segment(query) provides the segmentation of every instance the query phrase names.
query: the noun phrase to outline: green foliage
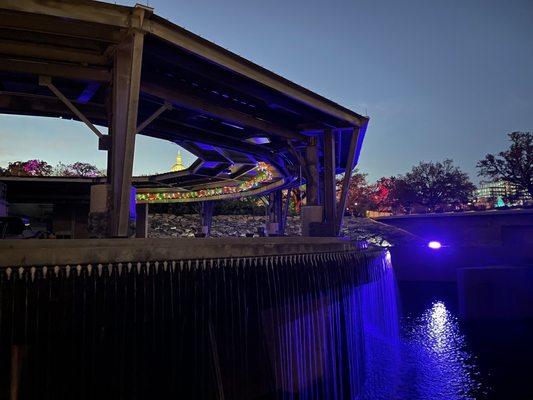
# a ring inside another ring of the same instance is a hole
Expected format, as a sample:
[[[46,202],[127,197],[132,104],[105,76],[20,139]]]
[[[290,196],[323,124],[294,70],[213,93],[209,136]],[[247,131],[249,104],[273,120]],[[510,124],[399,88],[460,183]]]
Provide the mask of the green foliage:
[[[477,165],[479,169],[478,175],[488,178],[494,181],[502,180],[516,185],[519,190],[527,191],[533,197],[533,133],[529,132],[513,132],[508,135],[511,142],[510,148],[495,155],[493,154],[487,154],[484,159],[479,161]]]
[[[405,175],[398,178],[401,189],[397,194],[399,202],[407,208],[409,208],[416,203],[426,207],[430,211],[435,211],[436,207],[440,205],[461,205],[467,203],[470,198],[475,187],[470,180],[468,175],[453,165],[452,159],[447,159],[442,162],[421,162]]]

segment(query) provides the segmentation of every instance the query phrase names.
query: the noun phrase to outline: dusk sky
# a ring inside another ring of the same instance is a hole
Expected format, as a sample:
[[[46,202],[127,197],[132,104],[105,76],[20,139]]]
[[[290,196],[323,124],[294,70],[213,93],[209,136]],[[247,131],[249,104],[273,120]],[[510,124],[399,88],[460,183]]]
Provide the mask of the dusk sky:
[[[190,1],[152,0],[148,3],[160,15],[242,56],[361,114],[368,114],[371,118],[358,168],[369,174],[370,180],[405,172],[421,160],[434,161],[451,158],[477,182],[475,164],[488,152],[497,152],[507,147],[506,133],[518,130],[533,131],[533,0],[386,0],[328,0],[267,0],[198,0]],[[98,151],[96,136],[82,124],[70,121],[0,115],[0,167],[11,161],[38,158],[52,163],[86,161],[105,169],[106,154]],[[170,143],[137,136],[134,174],[166,171],[173,163],[177,148]],[[134,5],[136,1],[119,1],[120,5]],[[190,163],[193,159],[186,153],[184,162]]]

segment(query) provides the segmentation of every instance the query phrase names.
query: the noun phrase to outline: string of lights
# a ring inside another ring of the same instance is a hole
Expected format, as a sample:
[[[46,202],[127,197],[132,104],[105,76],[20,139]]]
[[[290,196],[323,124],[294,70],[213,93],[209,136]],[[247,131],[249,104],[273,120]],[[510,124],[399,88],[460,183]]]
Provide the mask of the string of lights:
[[[235,194],[244,192],[255,189],[266,183],[271,182],[274,176],[272,171],[272,167],[263,162],[259,162],[256,168],[257,174],[250,179],[237,185],[231,186],[223,186],[192,191],[185,191],[145,192],[136,194],[136,201],[139,203],[159,203],[172,202],[189,201],[197,199],[206,199],[212,197],[228,194]]]

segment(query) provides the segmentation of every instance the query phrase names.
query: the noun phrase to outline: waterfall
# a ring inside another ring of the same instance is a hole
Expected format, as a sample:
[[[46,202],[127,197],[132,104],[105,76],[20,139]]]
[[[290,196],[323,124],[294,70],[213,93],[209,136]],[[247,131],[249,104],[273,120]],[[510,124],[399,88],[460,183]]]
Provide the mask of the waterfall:
[[[398,343],[396,296],[390,258],[381,250],[368,249],[346,252],[270,256],[250,258],[231,258],[66,266],[14,267],[0,269],[0,398],[7,398],[14,390],[20,399],[141,399],[164,398],[202,399],[357,399],[386,397],[392,381]]]

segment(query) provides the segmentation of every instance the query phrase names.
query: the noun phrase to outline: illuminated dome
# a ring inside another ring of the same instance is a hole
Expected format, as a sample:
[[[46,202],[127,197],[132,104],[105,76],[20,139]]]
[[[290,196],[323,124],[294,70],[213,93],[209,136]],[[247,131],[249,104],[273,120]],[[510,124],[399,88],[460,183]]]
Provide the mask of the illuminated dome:
[[[176,163],[171,167],[171,171],[174,172],[185,170],[186,168],[183,163],[182,156],[180,151],[178,151],[178,153],[176,157]]]

